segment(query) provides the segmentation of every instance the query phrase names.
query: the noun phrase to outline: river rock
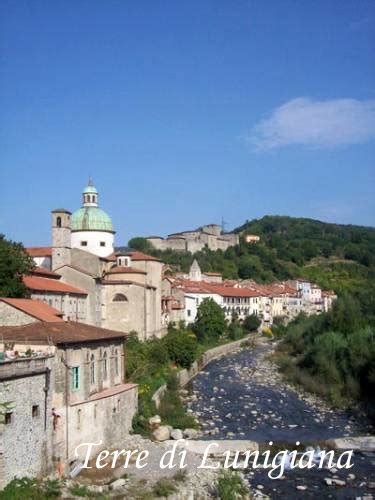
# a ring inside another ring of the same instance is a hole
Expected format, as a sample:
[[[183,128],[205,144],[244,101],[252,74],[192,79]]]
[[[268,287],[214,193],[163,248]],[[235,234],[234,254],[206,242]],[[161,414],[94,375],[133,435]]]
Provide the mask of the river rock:
[[[340,486],[345,486],[346,484],[347,483],[343,480],[337,479],[333,479],[331,480],[333,485]]]
[[[198,437],[198,432],[196,429],[190,428],[186,428],[183,432],[183,437],[187,439],[197,439]]]
[[[175,429],[170,433],[170,437],[174,440],[184,439],[183,438],[183,432],[179,429]]]
[[[125,479],[121,478],[118,479],[114,481],[110,484],[110,489],[113,490],[119,489],[124,487],[125,486],[127,482]]]
[[[375,436],[362,436],[358,437],[350,437],[333,439],[328,442],[332,447],[338,450],[356,450],[368,452],[375,452]]]
[[[149,418],[149,424],[152,429],[155,429],[160,426],[161,422],[161,417],[159,415],[155,415],[155,416]]]
[[[159,441],[164,441],[170,439],[170,428],[169,430],[168,426],[160,426],[153,431],[153,435],[156,440]]]

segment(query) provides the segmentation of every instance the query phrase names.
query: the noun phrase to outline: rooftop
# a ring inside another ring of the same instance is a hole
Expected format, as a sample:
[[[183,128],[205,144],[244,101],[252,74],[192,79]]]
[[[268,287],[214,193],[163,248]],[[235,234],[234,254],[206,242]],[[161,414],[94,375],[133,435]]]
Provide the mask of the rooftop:
[[[44,291],[52,292],[57,293],[68,293],[80,295],[88,295],[85,291],[55,279],[50,279],[42,277],[36,276],[24,276],[23,279],[24,284],[31,290]]]
[[[33,344],[50,345],[73,344],[77,343],[126,338],[126,334],[122,332],[105,329],[94,326],[81,323],[60,320],[60,322],[51,322],[33,323],[21,326],[0,326],[0,339],[10,341],[24,342]]]
[[[43,267],[35,267],[32,272],[32,275],[37,276],[43,277],[47,277],[51,279],[60,279],[61,277],[61,275],[55,272]]]
[[[126,253],[129,255],[133,261],[152,261],[161,262],[160,259],[157,258],[144,253],[139,251],[131,251]]]
[[[37,300],[17,298],[0,298],[0,301],[5,303],[23,312],[28,315],[37,319],[40,321],[54,323],[59,322],[63,322],[62,313],[56,309],[48,305],[43,302]],[[5,326],[0,328],[6,328]]]
[[[35,257],[50,257],[52,254],[52,248],[50,247],[28,247],[24,249],[30,256]]]

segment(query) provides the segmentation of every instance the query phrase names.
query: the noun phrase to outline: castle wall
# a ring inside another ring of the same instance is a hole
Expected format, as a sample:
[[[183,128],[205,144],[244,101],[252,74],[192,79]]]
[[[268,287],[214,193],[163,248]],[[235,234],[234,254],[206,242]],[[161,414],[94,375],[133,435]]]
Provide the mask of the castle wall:
[[[212,224],[214,225],[209,225],[203,226],[201,230],[191,231],[186,231],[179,233],[179,236],[169,235],[167,239],[155,238],[147,238],[148,241],[157,249],[161,250],[170,249],[178,251],[188,251],[192,253],[195,253],[202,250],[205,246],[214,251],[218,249],[224,250],[239,243],[239,236],[231,233],[221,234],[221,226]]]

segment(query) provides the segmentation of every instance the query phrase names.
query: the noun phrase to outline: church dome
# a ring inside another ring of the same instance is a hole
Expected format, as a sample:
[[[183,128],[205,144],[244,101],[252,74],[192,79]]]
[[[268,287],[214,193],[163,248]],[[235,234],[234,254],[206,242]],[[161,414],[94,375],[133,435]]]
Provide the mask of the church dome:
[[[79,209],[72,214],[71,223],[72,231],[103,231],[114,232],[113,228],[112,221],[108,214],[101,209],[97,207],[91,206],[83,207]]]
[[[83,194],[90,193],[98,194],[98,192],[96,188],[92,184],[91,185],[89,180],[89,184],[84,188],[83,193]]]

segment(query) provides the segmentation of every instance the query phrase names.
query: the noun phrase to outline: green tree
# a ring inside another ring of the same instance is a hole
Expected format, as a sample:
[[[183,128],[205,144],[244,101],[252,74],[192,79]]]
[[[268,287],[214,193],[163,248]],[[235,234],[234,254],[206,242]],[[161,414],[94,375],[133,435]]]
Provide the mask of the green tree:
[[[178,365],[183,368],[189,368],[197,356],[198,345],[196,337],[194,333],[190,331],[182,329],[180,330],[175,329],[175,330],[169,332],[165,339],[166,346],[169,358]]]
[[[220,306],[211,298],[205,298],[198,308],[196,320],[194,325],[194,329],[196,332],[199,339],[205,340],[216,339],[222,335],[223,335],[226,330],[226,324],[224,312]]]
[[[31,273],[35,266],[33,259],[26,253],[22,244],[6,240],[4,235],[0,235],[0,296],[7,297],[21,298],[28,296],[28,291],[22,280],[22,276]]]
[[[151,253],[154,249],[152,245],[146,238],[142,237],[134,237],[128,241],[128,246],[132,249],[140,251],[146,253]]]
[[[254,314],[247,316],[244,320],[242,325],[245,330],[249,332],[254,331],[258,329],[261,323],[261,320]]]

